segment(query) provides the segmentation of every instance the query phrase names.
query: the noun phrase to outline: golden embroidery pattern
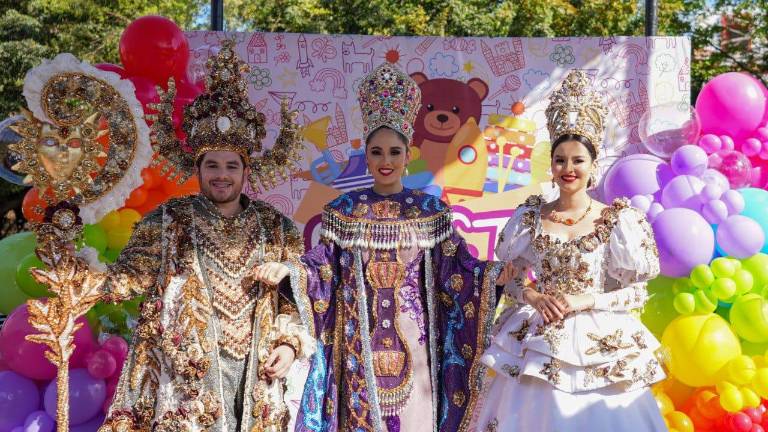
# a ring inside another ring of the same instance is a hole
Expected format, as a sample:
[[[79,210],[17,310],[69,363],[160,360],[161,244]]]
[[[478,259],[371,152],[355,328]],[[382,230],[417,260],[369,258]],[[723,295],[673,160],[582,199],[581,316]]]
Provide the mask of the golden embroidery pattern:
[[[593,333],[588,333],[587,337],[593,341],[597,342],[597,344],[586,351],[587,356],[599,353],[604,355],[607,354],[611,354],[621,349],[631,348],[632,345],[621,340],[623,332],[620,328],[613,333],[602,337]]]
[[[560,383],[561,379],[560,377],[561,365],[561,361],[553,357],[552,357],[548,363],[544,363],[543,368],[538,372],[544,375],[552,383],[556,385]]]

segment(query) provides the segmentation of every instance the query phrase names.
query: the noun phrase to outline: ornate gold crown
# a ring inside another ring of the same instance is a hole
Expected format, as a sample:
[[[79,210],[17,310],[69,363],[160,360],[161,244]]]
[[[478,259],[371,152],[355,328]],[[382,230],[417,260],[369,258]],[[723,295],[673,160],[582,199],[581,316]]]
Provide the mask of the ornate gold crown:
[[[234,40],[224,40],[217,56],[208,60],[209,75],[206,80],[206,91],[195,99],[193,103],[185,107],[182,127],[187,136],[187,150],[183,147],[176,137],[172,122],[173,100],[175,96],[175,84],[172,78],[168,81],[168,91],[164,92],[159,87],[160,103],[153,106],[159,113],[146,117],[154,122],[152,126],[154,149],[173,166],[164,165],[163,170],[174,169],[170,177],[177,177],[180,183],[192,175],[196,160],[208,151],[230,151],[240,154],[252,170],[250,180],[254,189],[259,190],[259,184],[265,187],[274,186],[279,178],[287,178],[289,172],[295,169],[302,143],[297,126],[294,121],[295,113],[288,112],[285,99],[281,105],[281,130],[274,147],[259,157],[254,157],[253,153],[262,151],[261,141],[266,135],[264,114],[258,112],[248,99],[247,84],[241,75],[251,68],[234,53]]]
[[[410,140],[413,134],[413,125],[421,105],[421,92],[415,81],[394,66],[388,63],[383,63],[364,78],[359,87],[359,100],[364,126],[364,141],[373,132],[380,127],[385,126],[402,133]]]
[[[553,143],[561,136],[567,134],[574,134],[584,136],[590,140],[598,153],[600,148],[605,128],[605,119],[608,112],[598,93],[590,89],[590,81],[587,75],[581,71],[571,71],[565,79],[561,87],[550,95],[550,102],[546,110],[547,124],[550,138]]]

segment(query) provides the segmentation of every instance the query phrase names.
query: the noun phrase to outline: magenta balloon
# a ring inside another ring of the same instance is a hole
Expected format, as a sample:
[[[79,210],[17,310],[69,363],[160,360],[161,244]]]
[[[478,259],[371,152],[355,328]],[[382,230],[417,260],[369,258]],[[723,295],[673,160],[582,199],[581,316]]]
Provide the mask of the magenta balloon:
[[[729,181],[730,188],[735,189],[751,186],[752,176],[752,165],[749,159],[743,153],[736,151],[722,151],[714,155],[710,155],[710,166],[716,169],[724,175]]]
[[[702,136],[699,140],[699,146],[708,154],[714,153],[722,149],[723,144],[721,140],[717,135],[711,134],[707,134]]]
[[[663,206],[667,209],[678,207],[682,207],[689,208],[698,212],[701,207],[701,201],[699,195],[705,186],[704,182],[697,177],[689,175],[681,175],[672,179],[663,189],[661,201]]]
[[[12,371],[4,371],[0,373],[0,431],[9,431],[15,427],[23,424],[28,415],[39,408],[40,404],[40,399],[38,389],[33,381]]]
[[[708,161],[706,152],[700,147],[693,145],[684,145],[676,150],[672,155],[670,164],[675,174],[682,175],[700,175],[707,167]]]
[[[715,242],[714,235],[711,227],[703,217],[694,211],[687,208],[673,208],[667,209],[656,216],[652,225],[659,253],[661,272],[664,276],[675,277],[686,277],[696,265],[709,263],[713,255]]]
[[[55,428],[55,420],[48,415],[45,411],[39,410],[28,415],[24,423],[24,432],[52,432]]]
[[[766,113],[766,98],[765,87],[756,79],[748,74],[737,72],[730,72],[716,76],[704,85],[700,92],[695,105],[700,118],[703,133],[724,134],[739,138],[744,137],[759,127]]]
[[[86,362],[88,371],[94,378],[105,379],[113,375],[117,368],[117,362],[114,356],[109,352],[103,349],[101,349],[94,352],[87,358]]]
[[[73,369],[69,371],[69,409],[70,425],[76,425],[81,424],[91,419],[102,409],[102,405],[106,396],[106,385],[104,380],[94,378],[84,369]],[[45,412],[55,418],[56,410],[57,385],[55,380],[48,385],[45,392],[44,399]]]
[[[751,157],[755,156],[759,154],[762,148],[762,144],[760,140],[756,138],[748,138],[742,143],[741,150],[746,156]]]
[[[109,351],[120,364],[127,356],[128,350],[129,348],[127,343],[122,337],[118,336],[112,336],[102,343],[102,349]]]
[[[630,198],[636,195],[652,195],[661,190],[664,184],[675,176],[669,165],[661,159],[655,156],[647,154],[634,154],[620,159],[614,163],[604,177],[603,186],[604,197],[607,202],[611,202],[616,198],[623,197]]]
[[[741,215],[735,215],[728,218],[717,227],[716,237],[717,245],[726,255],[741,259],[747,258],[755,254],[761,250],[764,244],[765,236],[762,229],[758,223],[752,219]]]
[[[109,63],[100,63],[93,66],[97,68],[104,71],[113,72],[119,75],[123,79],[128,77],[127,71],[123,68],[121,66]]]

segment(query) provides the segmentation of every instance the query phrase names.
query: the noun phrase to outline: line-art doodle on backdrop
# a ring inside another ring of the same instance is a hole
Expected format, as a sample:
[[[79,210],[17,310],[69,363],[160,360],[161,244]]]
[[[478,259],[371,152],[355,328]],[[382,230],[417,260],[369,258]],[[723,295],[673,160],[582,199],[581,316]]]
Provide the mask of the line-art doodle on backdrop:
[[[437,52],[429,61],[429,70],[432,75],[443,77],[453,77],[459,71],[459,67],[455,60],[454,56],[449,54],[445,54],[441,52]]]
[[[268,46],[263,33],[254,33],[249,40],[247,48],[248,54],[248,63],[253,64],[259,64],[268,63],[269,56],[268,55]]]
[[[337,51],[332,42],[330,38],[324,37],[320,37],[322,38],[317,38],[312,41],[312,57],[322,61],[323,63],[327,63],[328,61],[334,59],[337,55]]]
[[[291,59],[290,53],[286,51],[281,51],[275,56],[274,60],[275,64],[278,64],[289,63]]]
[[[502,94],[507,93],[513,93],[520,89],[522,84],[520,79],[515,75],[508,75],[504,80],[502,87],[489,97],[491,98],[495,98]]]
[[[345,73],[352,73],[355,65],[362,65],[362,72],[365,74],[369,73],[373,66],[374,49],[371,48],[367,51],[358,52],[353,41],[351,42],[342,42],[342,55],[343,69]]]
[[[658,45],[663,45],[663,48],[672,49],[677,47],[677,39],[673,37],[657,37],[653,38],[646,38],[646,48],[649,50],[656,50]]]
[[[649,72],[648,67],[648,58],[646,50],[639,45],[631,43],[627,43],[618,47],[616,51],[615,58],[623,60],[626,62],[625,70],[629,70],[631,64],[631,60],[634,60],[634,72],[639,75],[648,75]]]
[[[346,82],[343,74],[338,70],[329,68],[325,68],[318,71],[313,79],[309,83],[311,90],[315,92],[324,92],[326,89],[326,81],[330,80],[332,87],[332,93],[334,97],[341,99],[346,99],[347,97]]]
[[[690,92],[690,63],[688,58],[685,58],[683,64],[680,68],[677,76],[678,90],[681,92]]]
[[[362,45],[362,48],[368,48],[373,46],[381,42],[392,39],[394,37],[392,36],[377,36],[373,37]]]
[[[275,45],[275,49],[279,51],[288,49],[285,43],[285,35],[281,34],[276,34],[274,35]]]
[[[525,67],[525,60],[522,46],[522,42],[518,37],[511,40],[503,40],[495,44],[493,49],[489,46],[481,39],[480,43],[483,55],[495,76],[499,77],[515,71],[520,70]]]
[[[550,79],[550,74],[544,71],[536,69],[528,69],[522,76],[523,81],[528,89],[532,90],[535,89],[538,91],[546,90],[550,84],[549,77]]]
[[[443,41],[443,50],[450,50],[464,52],[468,54],[472,54],[476,49],[477,44],[475,40],[471,39],[464,38],[458,37],[460,38],[448,38]]]
[[[299,59],[297,63],[296,69],[300,71],[302,78],[307,78],[310,74],[310,69],[314,66],[311,60],[308,55],[306,37],[302,33],[297,40],[297,45],[298,49]]]
[[[604,54],[609,54],[612,50],[613,47],[616,43],[615,37],[611,36],[612,37],[601,37],[599,40],[598,44]]]
[[[346,121],[343,110],[337,102],[335,108],[334,121],[328,129],[328,135],[332,138],[336,145],[346,144],[349,140],[346,125]]]
[[[283,91],[269,91],[268,93],[272,100],[279,105],[281,104],[283,100],[286,100],[290,109],[293,105],[293,102],[297,92]]]
[[[383,55],[379,56],[383,63],[385,61],[388,63],[394,65],[399,68],[402,68],[401,60],[407,55],[401,50],[399,43],[398,45],[387,47],[385,49]]]

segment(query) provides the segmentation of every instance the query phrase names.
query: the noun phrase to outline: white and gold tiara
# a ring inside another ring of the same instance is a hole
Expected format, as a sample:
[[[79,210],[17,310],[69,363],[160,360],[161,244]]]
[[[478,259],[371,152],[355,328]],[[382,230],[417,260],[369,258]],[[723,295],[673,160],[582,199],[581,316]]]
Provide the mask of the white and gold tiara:
[[[591,89],[589,77],[582,71],[574,71],[569,73],[560,87],[550,95],[550,102],[546,110],[547,124],[552,144],[562,136],[568,134],[581,135],[590,140],[597,152],[599,152],[605,128],[605,120],[608,113],[607,107],[603,103],[599,94]]]

